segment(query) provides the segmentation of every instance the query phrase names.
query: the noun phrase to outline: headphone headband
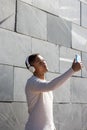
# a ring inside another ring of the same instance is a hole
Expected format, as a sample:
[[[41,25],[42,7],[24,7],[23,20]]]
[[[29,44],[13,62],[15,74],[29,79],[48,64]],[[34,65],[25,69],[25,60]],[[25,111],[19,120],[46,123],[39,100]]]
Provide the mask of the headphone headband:
[[[28,62],[28,57],[27,57],[25,62],[27,63],[28,69],[30,67],[29,60]]]

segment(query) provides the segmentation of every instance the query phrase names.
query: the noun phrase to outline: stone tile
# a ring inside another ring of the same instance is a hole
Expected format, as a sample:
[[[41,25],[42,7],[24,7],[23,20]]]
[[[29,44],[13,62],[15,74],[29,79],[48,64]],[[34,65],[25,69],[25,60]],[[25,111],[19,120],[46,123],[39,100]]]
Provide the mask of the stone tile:
[[[68,21],[66,21],[63,19],[62,18],[51,15],[48,14],[47,23],[47,35],[48,41],[53,42],[55,44],[63,45],[63,46],[67,47],[71,47],[71,30],[72,26],[70,22]]]
[[[63,1],[65,0],[59,0],[59,16],[63,18],[78,24],[80,25],[80,1],[78,0],[72,1],[74,0],[69,0]]]
[[[82,53],[82,61],[84,66],[82,70],[82,75],[83,77],[87,77],[87,53],[83,52]]]
[[[72,24],[72,48],[82,51],[87,52],[87,30],[86,29],[74,24]]]
[[[30,70],[19,68],[14,68],[14,101],[26,101],[25,88],[26,83],[28,78],[32,75],[29,71]]]
[[[3,130],[16,130],[14,129],[18,130],[18,122],[16,117],[15,117],[13,109],[11,103],[0,103],[0,129]]]
[[[70,80],[67,80],[65,83],[58,88],[54,90],[53,95],[54,93],[54,103],[59,103],[57,102],[63,103],[70,102]]]
[[[81,6],[81,25],[87,28],[87,4],[82,3]]]
[[[80,2],[87,4],[87,0],[80,0]]]
[[[13,67],[10,66],[0,65],[0,101],[13,101],[13,88],[14,90],[13,81]]]
[[[0,29],[0,63],[12,65],[25,67],[25,59],[27,55],[31,54],[31,38],[27,36],[22,35],[9,31],[2,29]]]
[[[81,114],[82,116],[81,111],[81,105],[77,104],[59,104],[56,109],[58,110],[55,110],[54,108],[54,115],[56,118],[56,122],[58,122],[58,126],[59,130],[82,130],[82,125]]]
[[[27,115],[27,109],[26,104],[22,103],[0,103],[0,129],[3,130],[24,130],[26,119],[27,121],[27,117],[28,113]]]
[[[86,130],[87,128],[87,104],[83,104],[82,107],[82,130]]]
[[[17,119],[17,123],[18,125],[17,130],[24,130],[26,122],[27,122],[28,118],[29,117],[27,104],[25,103],[14,102],[12,105],[13,110],[15,118]],[[16,129],[15,128],[15,130],[16,130]]]
[[[54,122],[56,129],[56,130],[60,130],[59,127],[59,126],[58,113],[58,105],[60,104],[54,104],[53,106],[53,110]]]
[[[0,0],[0,27],[8,29],[14,31],[15,23],[15,8],[16,0]]]
[[[58,65],[59,67],[59,50],[57,49],[59,49],[58,45],[55,45],[49,42],[44,41],[36,39],[33,38],[32,41],[32,53],[39,53],[46,59],[48,66],[49,71],[54,72],[58,72],[59,70]]]
[[[46,13],[38,9],[31,6],[20,1],[18,1],[18,3],[17,8],[18,6],[17,13],[17,32],[24,33],[22,34],[30,35],[34,37],[40,38],[41,39],[45,39],[46,41],[47,37],[47,17]]]
[[[80,51],[78,51],[68,48],[61,46],[60,47],[60,73],[63,73],[69,69],[72,65],[72,63],[74,59],[76,54],[79,54],[81,57],[81,55]],[[73,75],[80,76],[81,76],[81,71],[78,72]]]
[[[87,103],[87,79],[85,78],[75,78],[74,76],[71,80],[71,89],[70,87],[71,93],[71,100],[72,102],[81,103]]]
[[[33,0],[33,5],[41,9],[56,15],[58,15],[59,9],[59,0],[47,0],[49,1],[45,0]]]
[[[78,24],[80,24],[80,1],[76,0],[77,1],[69,0],[64,1],[62,0],[47,0],[49,1],[43,0],[33,0],[33,5],[41,9],[56,15],[68,20]]]
[[[32,5],[33,0],[19,0],[22,1],[28,4]]]
[[[59,103],[59,102],[63,103],[66,102],[70,102],[70,79],[68,79],[65,83],[53,91],[54,101],[54,103]],[[49,80],[50,81],[55,78],[61,76],[59,74],[49,73],[48,72],[46,76],[47,80]]]

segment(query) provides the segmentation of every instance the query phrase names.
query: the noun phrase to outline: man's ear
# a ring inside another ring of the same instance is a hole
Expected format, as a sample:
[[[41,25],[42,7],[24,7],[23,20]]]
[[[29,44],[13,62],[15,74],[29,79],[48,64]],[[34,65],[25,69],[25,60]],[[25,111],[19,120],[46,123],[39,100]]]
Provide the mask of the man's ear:
[[[30,66],[29,68],[30,72],[34,73],[35,71],[35,67],[34,66]]]

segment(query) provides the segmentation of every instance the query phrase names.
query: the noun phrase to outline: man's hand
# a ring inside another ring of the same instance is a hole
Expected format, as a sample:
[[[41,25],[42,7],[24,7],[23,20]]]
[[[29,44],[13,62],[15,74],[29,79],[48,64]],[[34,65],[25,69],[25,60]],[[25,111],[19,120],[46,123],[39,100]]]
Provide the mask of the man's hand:
[[[82,62],[75,62],[75,58],[72,64],[72,68],[74,71],[75,72],[76,72],[82,69],[82,66],[83,68]]]

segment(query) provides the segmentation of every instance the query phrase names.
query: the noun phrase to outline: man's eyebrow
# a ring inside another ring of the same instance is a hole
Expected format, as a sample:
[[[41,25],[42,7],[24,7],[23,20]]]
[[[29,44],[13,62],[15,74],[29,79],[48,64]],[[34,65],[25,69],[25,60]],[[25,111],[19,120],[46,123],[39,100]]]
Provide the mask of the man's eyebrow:
[[[44,59],[37,59],[36,62],[40,62],[45,60]]]
[[[39,60],[39,59],[35,61],[37,62],[41,61]]]

